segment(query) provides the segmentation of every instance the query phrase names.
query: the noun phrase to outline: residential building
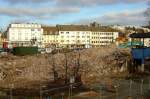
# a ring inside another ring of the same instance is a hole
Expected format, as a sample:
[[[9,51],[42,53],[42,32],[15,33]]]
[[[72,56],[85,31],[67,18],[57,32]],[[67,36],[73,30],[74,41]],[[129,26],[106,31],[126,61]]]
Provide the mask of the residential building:
[[[89,26],[87,25],[65,25],[47,26],[42,26],[38,24],[10,24],[7,31],[7,37],[10,47],[15,46],[29,46],[33,45],[46,48],[52,47],[67,48],[86,48],[95,47],[106,46],[116,42],[116,38],[118,38],[119,34],[117,31],[108,27],[100,26],[99,24],[95,23],[94,23]]]
[[[58,30],[56,26],[42,26],[43,30],[43,40],[42,44],[43,42],[43,47],[46,47],[44,48],[49,47],[58,47],[59,45],[58,38],[59,40],[59,34]]]
[[[32,23],[33,24],[27,23],[28,24],[13,23],[15,24],[10,24],[7,31],[7,38],[9,42],[10,47],[15,46],[27,46],[31,45],[38,46],[40,47],[42,44],[42,40],[43,30],[40,24],[36,24]]]
[[[43,41],[44,47],[46,47],[50,46],[55,45],[55,47],[66,48],[84,48],[97,47],[111,45],[109,44],[116,43],[117,45],[116,40],[119,36],[119,32],[115,30],[108,27],[100,26],[96,25],[92,26],[82,25],[58,25],[55,27],[48,26],[46,27],[44,26],[42,27],[44,32],[42,33],[44,33],[43,37]]]
[[[90,48],[91,30],[89,27],[90,26],[84,25],[57,25],[56,27],[58,28],[59,32],[59,41],[60,47],[75,48]]]
[[[110,45],[110,44],[114,43],[118,44],[116,42],[116,40],[119,36],[119,32],[115,30],[108,27],[101,27],[103,26],[96,28],[98,27],[92,27],[91,29],[92,33],[91,42],[92,47],[97,47]]]

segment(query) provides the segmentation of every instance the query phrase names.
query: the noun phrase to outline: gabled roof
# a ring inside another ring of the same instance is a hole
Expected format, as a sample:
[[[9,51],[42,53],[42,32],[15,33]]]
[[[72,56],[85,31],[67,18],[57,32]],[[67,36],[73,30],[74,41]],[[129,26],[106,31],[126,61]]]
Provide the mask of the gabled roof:
[[[58,35],[58,31],[57,27],[53,26],[42,26],[44,35]]]
[[[98,27],[94,27],[86,25],[58,25],[55,27],[57,27],[59,31],[86,31],[99,32],[118,32],[118,31],[109,27],[104,26],[106,27],[102,26]]]
[[[87,25],[59,25],[55,26],[57,27],[59,31],[91,31],[90,27]]]
[[[113,29],[109,27],[99,26],[101,27],[91,27],[91,31],[94,32],[119,32],[115,29]]]

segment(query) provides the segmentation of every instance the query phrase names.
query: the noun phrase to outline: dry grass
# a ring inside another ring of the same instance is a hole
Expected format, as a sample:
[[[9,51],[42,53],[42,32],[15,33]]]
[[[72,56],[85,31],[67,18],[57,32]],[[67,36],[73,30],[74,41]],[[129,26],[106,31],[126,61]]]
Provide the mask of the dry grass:
[[[22,57],[10,55],[4,56],[0,58],[0,72],[1,76],[0,83],[0,87],[9,87],[13,83],[15,88],[19,88],[30,87],[38,82],[46,82],[53,81],[54,77],[53,76],[53,69],[52,71],[53,65],[53,61],[55,64],[55,69],[58,73],[59,77],[64,77],[65,75],[65,56],[62,52],[54,55],[42,55],[26,56],[22,56]],[[127,50],[120,50],[113,46],[109,46],[111,47],[99,48],[95,48],[82,50],[78,52],[73,52],[67,53],[67,60],[70,74],[71,73],[73,73],[73,69],[77,66],[77,60],[79,56],[79,52],[81,56],[80,59],[80,73],[82,77],[82,79],[85,84],[90,83],[92,83],[96,81],[99,81],[105,77],[118,73],[119,73],[120,67],[124,65],[127,58],[126,56],[129,56],[129,51]]]

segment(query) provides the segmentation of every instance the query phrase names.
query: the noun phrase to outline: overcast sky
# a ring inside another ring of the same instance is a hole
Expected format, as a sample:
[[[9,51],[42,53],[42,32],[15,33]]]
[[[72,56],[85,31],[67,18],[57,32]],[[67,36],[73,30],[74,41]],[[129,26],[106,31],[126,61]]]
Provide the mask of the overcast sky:
[[[144,13],[148,6],[148,2],[150,2],[150,0],[0,0],[0,20],[1,18],[0,25],[2,27],[6,26],[10,23],[15,22],[28,22],[46,24],[50,25],[61,24],[74,24],[72,23],[79,24],[87,24],[94,21],[98,22],[102,24],[110,24],[131,25],[143,25],[147,23],[146,16],[145,18]]]

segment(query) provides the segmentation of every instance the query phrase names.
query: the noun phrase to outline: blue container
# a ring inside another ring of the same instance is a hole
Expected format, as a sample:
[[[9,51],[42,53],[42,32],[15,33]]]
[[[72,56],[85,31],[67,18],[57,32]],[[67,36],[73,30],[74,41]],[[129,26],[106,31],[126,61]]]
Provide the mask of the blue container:
[[[148,57],[150,57],[150,48],[132,48],[132,57],[135,59],[140,59]]]

